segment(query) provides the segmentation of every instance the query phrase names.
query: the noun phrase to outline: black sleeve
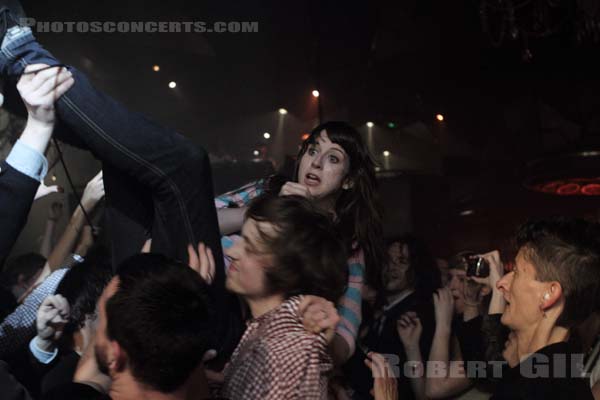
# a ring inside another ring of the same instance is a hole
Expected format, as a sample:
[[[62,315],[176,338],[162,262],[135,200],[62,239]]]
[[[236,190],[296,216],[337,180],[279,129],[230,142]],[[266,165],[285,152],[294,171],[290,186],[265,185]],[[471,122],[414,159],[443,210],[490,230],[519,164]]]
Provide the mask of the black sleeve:
[[[4,400],[32,400],[32,398],[28,392],[22,384],[18,382],[8,370],[8,365],[4,361],[0,361],[0,388],[1,398]]]
[[[101,393],[91,386],[86,384],[71,382],[67,384],[59,386],[47,393],[41,398],[44,400],[110,400],[110,397],[106,396],[105,394]]]
[[[500,319],[502,314],[487,314],[483,317],[482,324],[482,329],[481,329],[484,345],[484,359],[487,361],[500,361],[504,360],[502,353],[504,349],[504,344],[508,338],[509,330],[505,326],[501,324]]]
[[[464,362],[484,360],[484,344],[482,332],[482,317],[479,316],[468,321],[463,321],[462,319],[455,324],[455,332],[458,340]]]
[[[5,259],[9,253],[27,220],[28,215],[36,192],[39,186],[39,182],[32,178],[14,169],[4,161],[0,163],[0,266],[3,265]]]

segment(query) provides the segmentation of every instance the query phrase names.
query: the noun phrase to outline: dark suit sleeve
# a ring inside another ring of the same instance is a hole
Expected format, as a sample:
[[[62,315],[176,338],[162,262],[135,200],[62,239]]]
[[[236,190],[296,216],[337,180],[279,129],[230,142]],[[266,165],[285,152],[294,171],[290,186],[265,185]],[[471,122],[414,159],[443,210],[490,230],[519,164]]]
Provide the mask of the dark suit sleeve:
[[[39,186],[39,182],[32,178],[16,170],[4,161],[0,162],[0,266],[3,265],[5,259],[9,253],[27,220],[28,215],[36,192]]]
[[[4,400],[32,400],[32,398],[25,388],[11,375],[8,369],[8,365],[4,361],[0,361],[0,388],[1,398]]]

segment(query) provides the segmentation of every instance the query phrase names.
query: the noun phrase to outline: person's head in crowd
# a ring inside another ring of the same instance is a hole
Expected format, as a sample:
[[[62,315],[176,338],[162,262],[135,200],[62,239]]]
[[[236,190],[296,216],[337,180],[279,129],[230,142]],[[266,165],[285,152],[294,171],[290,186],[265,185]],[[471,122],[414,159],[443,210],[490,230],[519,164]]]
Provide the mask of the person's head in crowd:
[[[447,260],[442,258],[436,258],[436,264],[440,272],[441,278],[441,286],[445,288],[448,284],[450,280],[449,269],[449,264]]]
[[[454,308],[455,314],[463,314],[465,306],[465,290],[479,291],[479,295],[477,297],[482,299],[491,293],[491,288],[485,285],[480,284],[468,278],[467,273],[468,265],[468,261],[470,258],[477,257],[475,252],[471,251],[462,251],[453,256],[448,262],[449,266],[448,270],[449,274],[449,279],[446,286],[449,288],[454,299]]]
[[[139,254],[128,258],[118,267],[116,275],[104,290],[98,303],[98,323],[95,346],[96,359],[100,370],[111,377],[113,382],[111,390],[118,390],[136,396],[143,396],[149,393],[177,394],[185,392],[191,375],[201,362],[203,355],[212,345],[214,324],[214,308],[208,296],[208,286],[197,273],[187,266],[159,254]]]
[[[27,253],[13,258],[7,261],[3,270],[3,283],[13,294],[15,299],[19,299],[30,287],[34,283],[41,272],[47,260],[41,255],[37,253]]]
[[[253,201],[248,209],[242,231],[242,238],[226,251],[226,255],[231,258],[232,262],[227,272],[226,287],[231,291],[242,296],[249,303],[251,310],[260,308],[264,304],[277,304],[294,295],[316,295],[334,302],[343,294],[347,280],[347,256],[330,219],[322,213],[308,200],[299,196],[261,196]]]
[[[319,207],[334,214],[336,227],[340,233],[349,253],[357,246],[363,249],[367,268],[365,281],[378,289],[381,285],[380,271],[385,259],[385,248],[381,240],[383,236],[382,223],[382,209],[378,195],[375,164],[361,135],[346,122],[328,121],[314,128],[302,145],[298,154],[295,175],[295,181],[308,187],[311,197]]]
[[[436,266],[435,261],[425,242],[411,235],[405,235],[387,239],[388,259],[383,272],[383,279],[385,292],[388,296],[408,290],[414,290],[417,295],[427,299],[431,298],[432,293],[441,286],[441,282],[440,273]]]
[[[68,321],[63,330],[63,337],[66,342],[64,345],[85,348],[91,335],[95,331],[97,319],[97,304],[100,296],[112,277],[113,273],[108,252],[103,247],[96,247],[89,251],[82,263],[76,264],[67,272],[54,292],[63,296],[68,302],[70,311]]]
[[[531,335],[543,320],[550,321],[556,320],[554,326],[568,330],[587,318],[597,308],[600,294],[600,224],[576,218],[551,218],[527,222],[519,228],[516,237],[518,252],[516,257],[514,269],[500,280],[497,285],[504,295],[507,305],[502,317],[502,323],[514,331],[517,337]]]

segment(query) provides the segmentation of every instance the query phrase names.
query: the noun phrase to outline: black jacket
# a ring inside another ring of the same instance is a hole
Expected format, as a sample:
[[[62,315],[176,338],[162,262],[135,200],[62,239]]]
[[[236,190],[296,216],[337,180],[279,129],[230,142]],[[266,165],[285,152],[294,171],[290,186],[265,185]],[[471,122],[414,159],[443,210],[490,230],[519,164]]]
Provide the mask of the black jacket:
[[[593,400],[589,378],[578,378],[580,371],[576,368],[571,368],[577,365],[577,359],[573,357],[576,353],[570,345],[564,341],[544,347],[513,368],[506,368],[492,398],[494,400],[535,400],[562,399]]]
[[[27,220],[28,215],[36,192],[39,186],[39,182],[32,178],[16,170],[3,160],[0,164],[0,266],[4,265],[4,260],[10,252],[14,244]]]

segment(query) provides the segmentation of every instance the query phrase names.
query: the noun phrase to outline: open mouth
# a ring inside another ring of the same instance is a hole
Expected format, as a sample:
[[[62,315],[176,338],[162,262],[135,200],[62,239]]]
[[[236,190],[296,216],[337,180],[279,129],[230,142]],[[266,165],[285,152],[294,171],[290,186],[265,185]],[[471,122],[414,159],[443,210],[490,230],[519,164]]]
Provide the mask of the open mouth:
[[[236,271],[238,270],[235,264],[232,262],[231,264],[230,262],[228,269],[227,268],[227,273],[234,272],[232,271]]]
[[[307,173],[305,176],[305,184],[309,185],[310,186],[318,185],[319,184],[321,180],[320,179],[317,175],[311,173]]]

